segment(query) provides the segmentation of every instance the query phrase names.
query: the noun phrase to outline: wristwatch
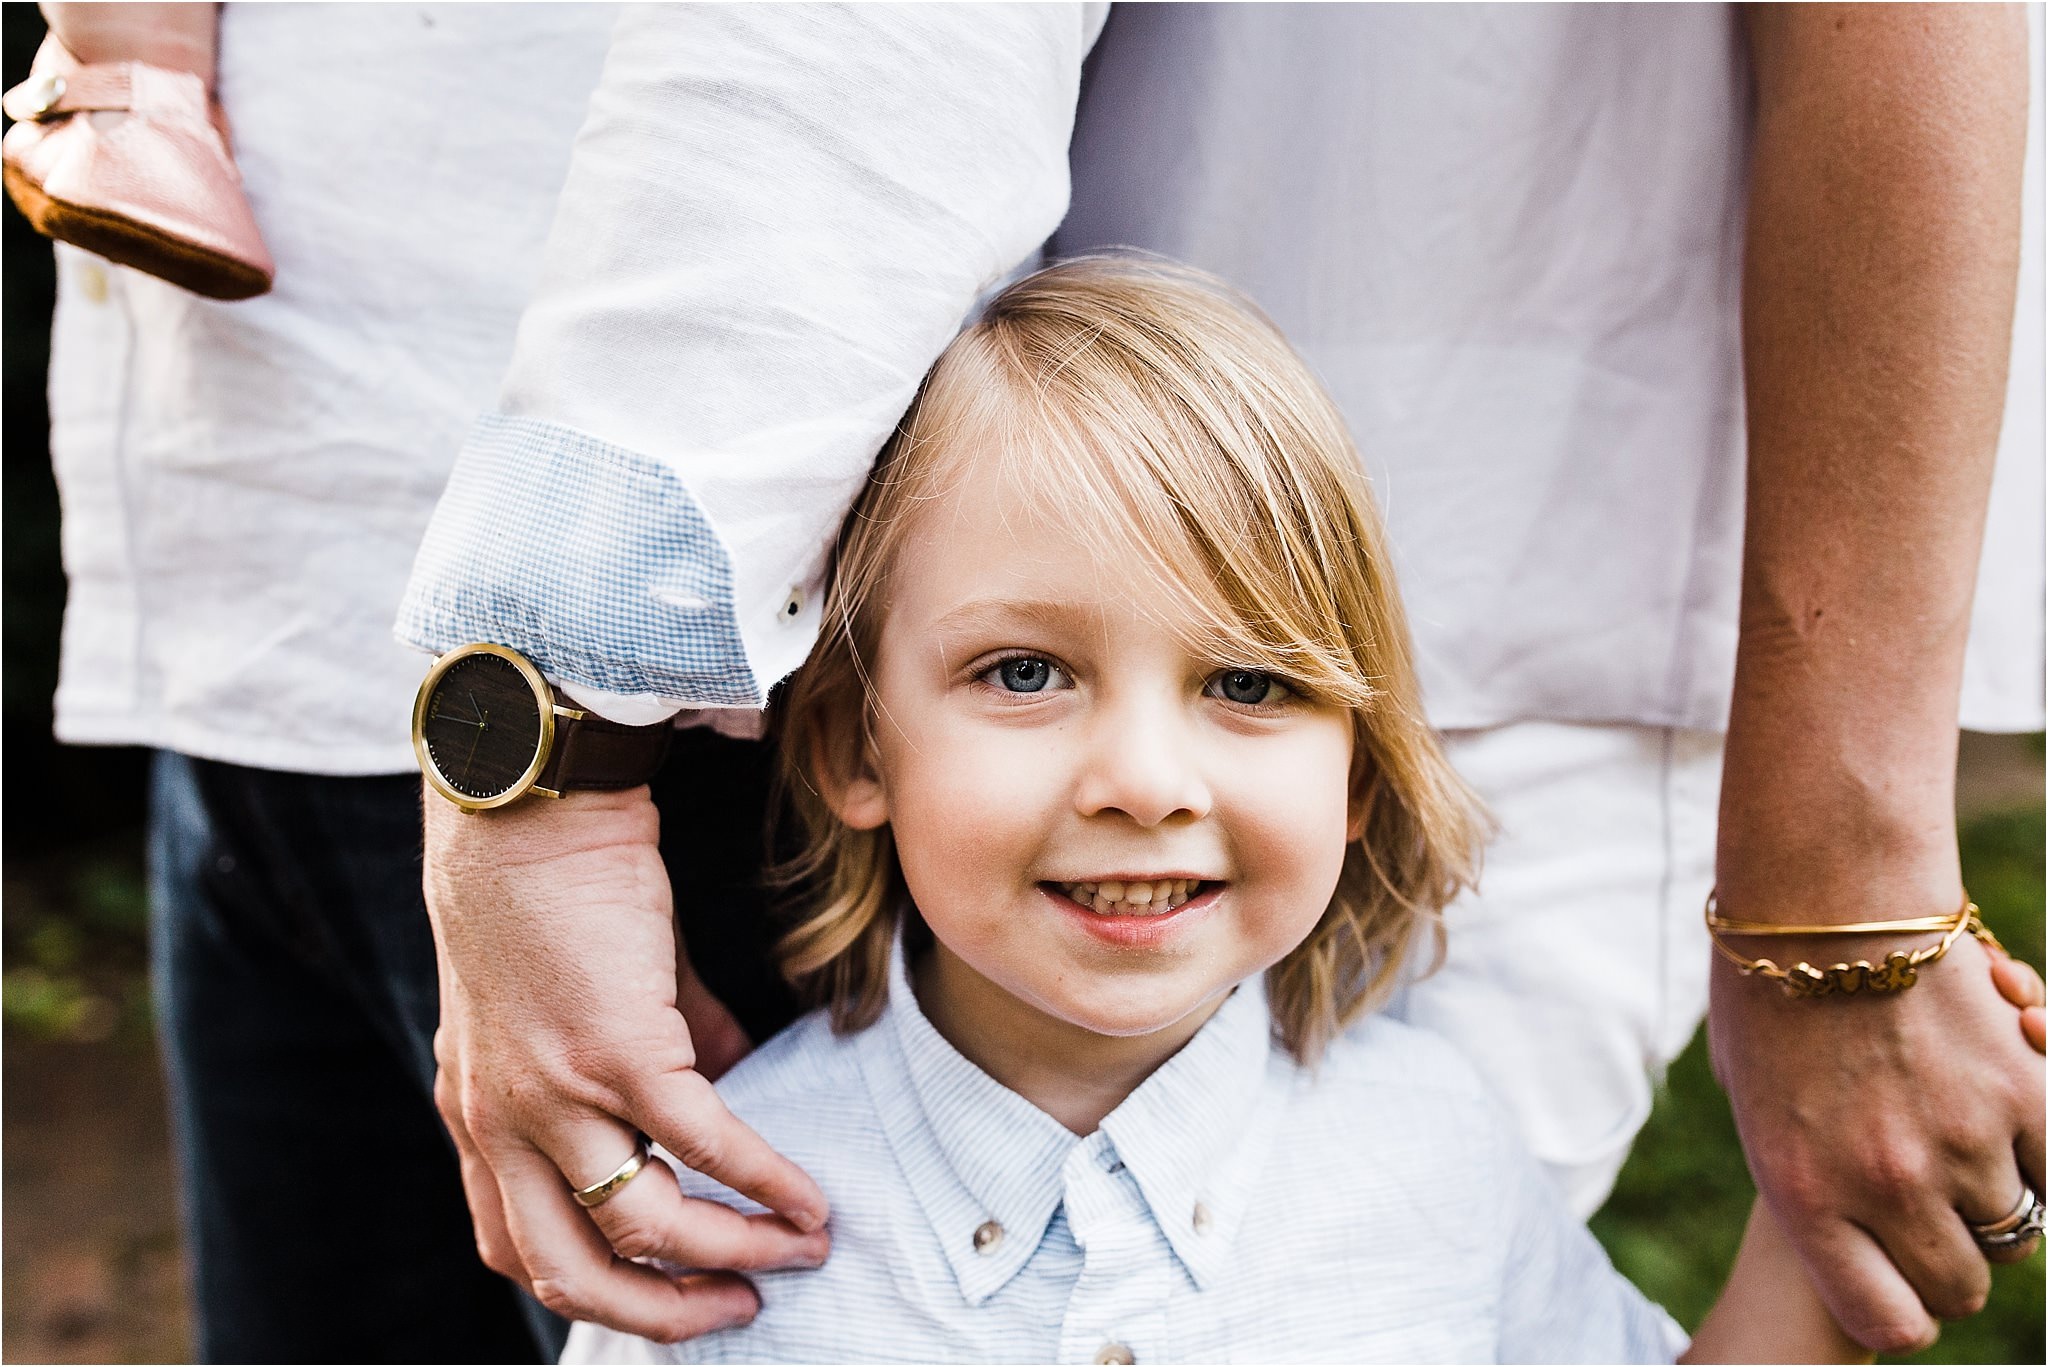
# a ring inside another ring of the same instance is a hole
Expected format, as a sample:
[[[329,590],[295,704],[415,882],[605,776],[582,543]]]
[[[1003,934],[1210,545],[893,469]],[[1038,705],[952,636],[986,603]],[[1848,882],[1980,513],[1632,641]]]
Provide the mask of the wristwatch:
[[[476,643],[453,650],[437,658],[418,691],[413,718],[413,745],[428,785],[463,810],[471,813],[508,804],[530,793],[559,798],[569,791],[626,789],[650,781],[665,758],[674,728],[669,721],[641,727],[615,723],[567,704],[535,666],[516,651],[498,644]]]

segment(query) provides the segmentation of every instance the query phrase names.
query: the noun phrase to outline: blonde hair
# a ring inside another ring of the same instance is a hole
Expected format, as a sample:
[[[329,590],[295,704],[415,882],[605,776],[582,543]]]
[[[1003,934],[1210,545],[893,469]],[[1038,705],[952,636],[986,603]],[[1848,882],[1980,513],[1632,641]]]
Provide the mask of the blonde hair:
[[[1441,908],[1475,879],[1484,814],[1446,761],[1423,714],[1407,631],[1378,517],[1342,418],[1306,366],[1256,308],[1212,276],[1158,259],[1120,255],[1076,258],[1033,273],[1002,290],[933,365],[841,531],[819,640],[776,704],[785,786],[804,844],[782,873],[810,899],[777,948],[784,976],[843,1031],[871,1024],[885,1002],[895,909],[907,899],[889,830],[852,830],[837,819],[823,795],[832,784],[813,767],[859,753],[876,719],[867,675],[879,642],[882,594],[905,528],[924,504],[943,497],[956,458],[999,461],[1005,486],[1143,564],[1189,647],[1207,657],[1282,676],[1297,692],[1349,710],[1354,726],[1353,791],[1364,812],[1363,838],[1350,844],[1332,901],[1309,936],[1267,972],[1276,1029],[1297,1058],[1311,1062],[1335,1032],[1386,997],[1420,937],[1442,954]]]

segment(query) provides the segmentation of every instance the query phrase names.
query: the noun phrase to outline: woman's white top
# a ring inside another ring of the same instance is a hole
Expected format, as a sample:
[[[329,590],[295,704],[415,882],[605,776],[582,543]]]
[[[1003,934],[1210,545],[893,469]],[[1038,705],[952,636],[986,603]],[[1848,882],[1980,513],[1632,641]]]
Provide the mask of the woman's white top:
[[[1717,5],[1287,5],[1123,6],[1099,44],[1075,143],[1073,208],[1053,244],[1063,254],[1114,243],[1145,247],[1215,271],[1250,293],[1319,371],[1350,423],[1389,525],[1433,720],[1445,727],[1513,720],[1626,721],[1720,730],[1726,724],[1737,630],[1745,449],[1739,323],[1751,78],[1736,9]],[[1962,718],[1973,729],[2038,729],[2043,720],[2043,378],[2042,121],[2037,84],[2027,165],[2025,244],[2006,412],[1965,673]],[[2030,70],[2039,82],[2042,27],[2034,13]]]

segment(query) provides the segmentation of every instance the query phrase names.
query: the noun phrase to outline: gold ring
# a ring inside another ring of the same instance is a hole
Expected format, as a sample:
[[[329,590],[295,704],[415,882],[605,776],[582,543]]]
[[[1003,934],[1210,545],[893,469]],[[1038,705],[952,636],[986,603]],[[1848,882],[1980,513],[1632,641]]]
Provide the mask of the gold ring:
[[[646,1139],[643,1135],[638,1139],[634,1153],[612,1173],[600,1181],[589,1186],[571,1190],[578,1204],[587,1209],[601,1205],[626,1185],[647,1165],[651,1156]]]

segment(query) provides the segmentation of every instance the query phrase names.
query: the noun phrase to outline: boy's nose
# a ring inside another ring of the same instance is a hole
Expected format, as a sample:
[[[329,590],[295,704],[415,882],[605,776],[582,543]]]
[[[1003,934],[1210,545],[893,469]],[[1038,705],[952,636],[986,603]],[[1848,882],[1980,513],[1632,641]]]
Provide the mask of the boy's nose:
[[[1167,709],[1127,708],[1104,713],[1096,719],[1087,739],[1087,750],[1075,791],[1076,808],[1084,817],[1120,812],[1142,827],[1153,827],[1178,816],[1193,820],[1207,816],[1214,802],[1201,772],[1193,739]]]

